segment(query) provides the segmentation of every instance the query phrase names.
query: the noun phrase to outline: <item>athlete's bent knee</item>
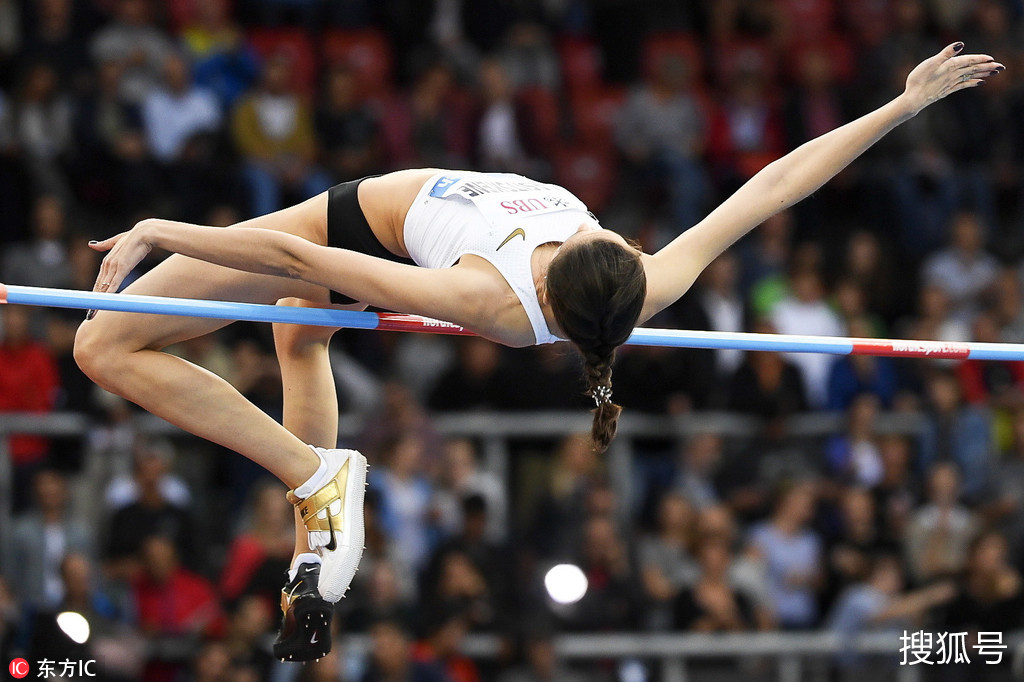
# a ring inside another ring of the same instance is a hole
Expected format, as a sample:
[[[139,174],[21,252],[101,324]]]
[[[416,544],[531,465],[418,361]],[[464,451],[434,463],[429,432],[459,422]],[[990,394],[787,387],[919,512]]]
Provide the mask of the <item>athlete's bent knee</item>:
[[[123,354],[105,331],[101,325],[91,321],[81,325],[76,334],[73,354],[76,362],[81,370],[91,379],[103,388],[108,388],[113,381],[116,374],[124,366],[118,361],[123,358]]]

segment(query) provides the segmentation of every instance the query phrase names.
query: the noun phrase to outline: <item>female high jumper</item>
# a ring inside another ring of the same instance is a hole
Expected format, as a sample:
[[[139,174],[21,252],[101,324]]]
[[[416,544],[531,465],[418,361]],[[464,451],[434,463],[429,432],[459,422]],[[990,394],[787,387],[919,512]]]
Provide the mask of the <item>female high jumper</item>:
[[[129,293],[285,305],[361,309],[368,305],[450,321],[501,344],[518,347],[569,339],[583,355],[588,391],[595,401],[593,439],[602,451],[613,437],[620,408],[611,401],[614,352],[638,325],[678,299],[712,260],[763,220],[808,196],[896,126],[952,92],[979,85],[1005,67],[986,55],[959,55],[964,45],[956,42],[911,71],[903,94],[870,113],[805,144],[764,168],[714,211],[654,255],[643,254],[614,232],[600,227],[581,201],[564,189],[513,175],[431,170],[407,170],[343,184],[298,205],[223,229],[153,219],[142,220],[131,230],[91,245],[106,254],[94,290],[116,292],[127,275],[155,247],[176,253],[126,288]],[[97,384],[194,434],[241,453],[273,473],[290,489],[287,495],[296,508],[297,548],[282,599],[285,620],[274,649],[276,656],[296,661],[317,658],[329,651],[331,606],[346,592],[360,560],[364,540],[362,506],[367,464],[360,452],[335,448],[339,413],[326,347],[334,329],[274,324],[274,334],[284,387],[283,427],[249,402],[224,379],[161,350],[166,346],[219,329],[225,321],[171,316],[145,316],[103,311],[81,324],[74,351],[79,365]]]

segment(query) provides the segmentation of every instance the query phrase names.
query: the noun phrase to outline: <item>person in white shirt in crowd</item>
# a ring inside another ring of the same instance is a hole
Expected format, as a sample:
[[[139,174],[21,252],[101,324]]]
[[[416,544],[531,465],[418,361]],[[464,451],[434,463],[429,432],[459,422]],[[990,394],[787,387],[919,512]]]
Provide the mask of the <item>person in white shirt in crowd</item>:
[[[840,319],[825,300],[825,287],[820,270],[808,267],[800,269],[790,275],[790,294],[777,303],[770,318],[780,334],[827,336],[840,336],[844,331]],[[826,403],[829,374],[836,357],[824,354],[792,353],[786,355],[789,361],[800,368],[805,384],[805,390],[809,404],[816,409],[822,407]]]
[[[941,287],[951,298],[954,318],[967,322],[978,307],[980,296],[992,286],[999,272],[999,265],[995,258],[984,250],[985,231],[977,214],[962,212],[954,217],[950,227],[950,243],[947,248],[929,257],[924,265],[923,280],[926,285]]]
[[[122,62],[126,68],[122,86],[124,96],[130,101],[141,103],[150,90],[159,83],[161,69],[165,58],[174,48],[168,36],[154,25],[150,0],[116,0],[114,14],[114,21],[97,32],[94,36],[90,47],[91,55],[96,62],[115,60]]]
[[[215,132],[222,126],[222,117],[219,104],[213,93],[192,84],[189,64],[183,55],[171,52],[163,61],[163,83],[150,91],[144,99],[142,111],[146,137],[151,152],[158,161],[171,164],[179,159],[191,138],[199,134]]]

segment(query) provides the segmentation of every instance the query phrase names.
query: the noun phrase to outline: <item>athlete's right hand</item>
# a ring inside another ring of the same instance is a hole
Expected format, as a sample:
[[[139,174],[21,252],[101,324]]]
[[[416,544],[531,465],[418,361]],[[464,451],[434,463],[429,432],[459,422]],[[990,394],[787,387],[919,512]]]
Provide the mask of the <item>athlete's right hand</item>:
[[[89,247],[97,251],[108,252],[102,262],[93,290],[95,292],[117,292],[121,284],[131,271],[149,254],[153,247],[148,238],[147,221],[142,221],[129,231],[124,232],[102,241],[89,241]]]

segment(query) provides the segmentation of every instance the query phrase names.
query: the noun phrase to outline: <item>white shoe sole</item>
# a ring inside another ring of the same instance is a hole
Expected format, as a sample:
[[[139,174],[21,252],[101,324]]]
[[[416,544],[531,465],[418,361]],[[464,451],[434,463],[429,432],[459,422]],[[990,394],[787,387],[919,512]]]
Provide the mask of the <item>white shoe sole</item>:
[[[364,548],[365,535],[364,518],[364,502],[368,464],[365,456],[354,450],[331,449],[320,451],[327,461],[329,469],[336,472],[348,461],[349,469],[344,501],[343,526],[340,533],[336,530],[337,548],[331,551],[321,547],[320,552],[322,564],[319,580],[319,591],[325,601],[335,603],[341,599],[348,589],[358,568]]]

